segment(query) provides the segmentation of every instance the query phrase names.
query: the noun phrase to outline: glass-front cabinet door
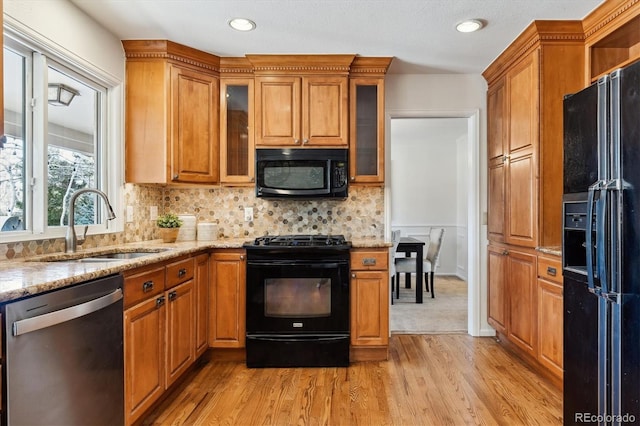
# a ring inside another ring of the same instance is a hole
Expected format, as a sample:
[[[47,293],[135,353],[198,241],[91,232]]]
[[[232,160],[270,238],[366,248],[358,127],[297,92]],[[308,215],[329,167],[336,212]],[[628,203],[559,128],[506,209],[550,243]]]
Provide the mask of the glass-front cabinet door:
[[[350,83],[350,114],[351,120],[350,133],[350,183],[358,183],[378,185],[384,183],[384,78],[351,78]]]
[[[254,128],[253,123],[254,80],[249,78],[241,78],[233,79],[221,78],[221,115],[220,152],[221,156],[220,177],[222,184],[236,185],[253,184],[254,180]]]

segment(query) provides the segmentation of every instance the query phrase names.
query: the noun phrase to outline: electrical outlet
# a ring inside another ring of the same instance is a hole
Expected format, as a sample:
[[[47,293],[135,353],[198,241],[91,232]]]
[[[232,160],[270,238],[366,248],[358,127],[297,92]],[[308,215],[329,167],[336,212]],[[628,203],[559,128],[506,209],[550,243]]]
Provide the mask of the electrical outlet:
[[[253,220],[253,208],[251,207],[245,207],[244,210],[244,219],[247,223],[248,222]]]
[[[134,211],[133,206],[129,205],[127,206],[126,207],[126,222],[133,222],[134,220]]]
[[[158,216],[158,207],[156,206],[150,206],[150,220],[156,220]]]

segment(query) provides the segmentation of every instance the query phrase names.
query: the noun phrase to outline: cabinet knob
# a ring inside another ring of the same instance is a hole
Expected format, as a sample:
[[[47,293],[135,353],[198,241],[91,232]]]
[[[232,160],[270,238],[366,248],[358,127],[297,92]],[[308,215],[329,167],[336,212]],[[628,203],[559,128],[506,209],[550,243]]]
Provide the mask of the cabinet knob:
[[[507,250],[503,250],[502,255],[509,255],[509,251]]]
[[[355,181],[355,176],[351,176],[350,179],[351,181]]]
[[[178,271],[178,277],[180,278],[184,277],[187,273],[187,270],[184,268],[183,268]]]
[[[148,292],[154,289],[154,283],[151,279],[150,281],[144,282],[142,286],[143,293],[144,292]]]
[[[177,292],[175,290],[170,292],[169,293],[168,295],[169,301],[173,301],[175,300],[177,296]]]
[[[245,256],[244,255],[240,255],[240,260],[244,260]]]
[[[352,278],[356,278],[356,274],[354,273],[352,273],[351,276]]]
[[[160,306],[164,305],[165,301],[165,297],[163,296],[162,296],[156,299],[156,307],[160,307]]]
[[[300,144],[300,140],[298,139],[294,139],[294,144],[296,144],[296,145]]]
[[[302,144],[304,145],[308,144],[309,140],[307,139],[303,139],[303,140]]]
[[[178,180],[179,178],[179,174],[175,174],[173,177],[173,180]]]

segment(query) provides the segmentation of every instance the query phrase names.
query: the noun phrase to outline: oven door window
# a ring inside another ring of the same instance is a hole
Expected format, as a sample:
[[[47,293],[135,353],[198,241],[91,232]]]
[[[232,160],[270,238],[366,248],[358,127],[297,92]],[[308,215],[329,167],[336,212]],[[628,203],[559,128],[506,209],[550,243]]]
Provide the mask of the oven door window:
[[[296,318],[321,317],[328,317],[331,313],[331,278],[273,278],[265,280],[265,317]]]

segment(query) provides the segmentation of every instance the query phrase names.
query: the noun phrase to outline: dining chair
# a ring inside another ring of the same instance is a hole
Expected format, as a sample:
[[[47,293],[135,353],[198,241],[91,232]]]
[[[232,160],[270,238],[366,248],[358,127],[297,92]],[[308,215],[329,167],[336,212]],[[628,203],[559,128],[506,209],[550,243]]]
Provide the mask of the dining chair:
[[[445,228],[432,228],[430,231],[430,237],[428,246],[423,263],[423,268],[425,287],[425,291],[430,291],[432,299],[435,297],[434,284],[434,278],[435,272],[439,264],[439,259],[445,232]],[[416,265],[415,258],[396,258],[395,263],[396,281],[398,282],[399,274],[404,273],[416,273]],[[431,283],[429,286],[429,275]]]
[[[394,286],[399,284],[398,279],[395,279],[396,275],[395,260],[390,263],[390,272],[391,294],[391,304],[393,304],[393,300]],[[400,240],[401,234],[401,230],[392,231],[392,239],[393,247],[391,252],[393,261],[395,259],[395,254]]]

